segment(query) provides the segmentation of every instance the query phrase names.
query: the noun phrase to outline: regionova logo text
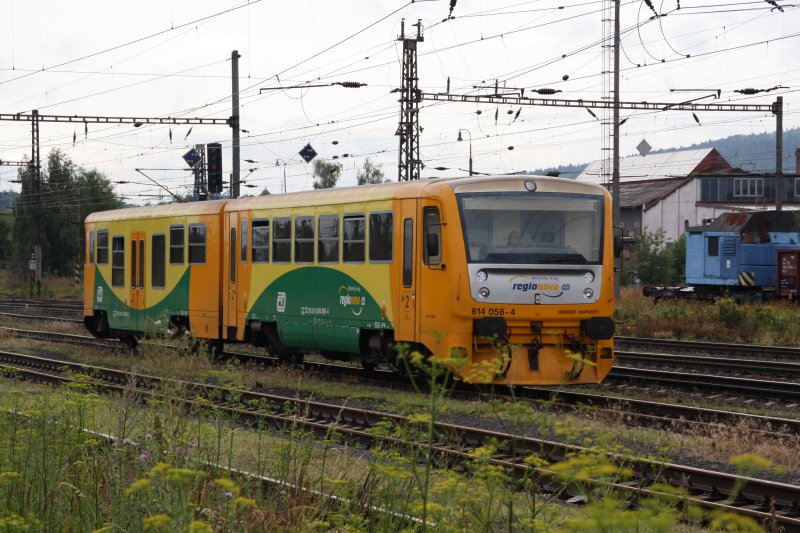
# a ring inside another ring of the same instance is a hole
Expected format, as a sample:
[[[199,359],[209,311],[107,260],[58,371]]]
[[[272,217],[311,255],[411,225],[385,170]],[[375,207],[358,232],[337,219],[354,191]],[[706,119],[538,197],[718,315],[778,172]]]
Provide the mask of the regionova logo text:
[[[338,288],[339,300],[339,304],[344,307],[349,308],[355,316],[360,316],[366,304],[366,296],[361,294],[362,290],[361,286],[347,286],[343,285]]]

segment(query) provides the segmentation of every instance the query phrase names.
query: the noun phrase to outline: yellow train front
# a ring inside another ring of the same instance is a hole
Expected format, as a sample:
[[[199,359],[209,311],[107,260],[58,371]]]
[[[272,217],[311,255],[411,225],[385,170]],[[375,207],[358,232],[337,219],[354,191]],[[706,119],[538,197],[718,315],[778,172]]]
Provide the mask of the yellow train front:
[[[95,335],[133,340],[144,333],[185,331],[218,347],[225,343],[248,343],[263,347],[291,362],[301,359],[304,353],[317,352],[330,359],[359,361],[367,368],[384,362],[399,367],[399,346],[448,361],[465,380],[483,383],[535,384],[600,383],[613,364],[613,250],[609,193],[600,187],[563,179],[527,176],[505,176],[425,180],[197,203],[125,209],[92,214],[86,219],[85,324]]]
[[[460,372],[469,381],[520,384],[600,383],[610,371],[613,363],[613,244],[609,193],[603,188],[570,180],[533,177],[508,177],[434,182],[425,187],[421,219],[423,230],[422,261],[417,265],[411,311],[415,317],[414,339],[441,358],[453,355],[466,357],[467,363]]]

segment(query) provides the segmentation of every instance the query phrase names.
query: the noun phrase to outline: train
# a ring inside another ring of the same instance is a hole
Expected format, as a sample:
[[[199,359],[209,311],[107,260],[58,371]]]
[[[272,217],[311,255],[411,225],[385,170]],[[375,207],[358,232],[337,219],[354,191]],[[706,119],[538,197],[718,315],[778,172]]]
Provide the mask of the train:
[[[600,186],[556,178],[524,175],[432,179],[239,198],[118,209],[90,214],[85,220],[84,325],[94,336],[133,342],[142,335],[184,332],[221,350],[225,344],[246,343],[263,348],[287,362],[300,362],[308,352],[330,359],[360,362],[366,369],[382,364],[404,369],[403,356],[415,352],[438,359],[463,380],[476,383],[524,385],[600,383],[613,366],[614,301],[613,260],[622,243],[612,233],[610,194]]]
[[[724,297],[757,302],[778,298],[796,298],[798,293],[797,260],[800,253],[800,233],[795,215],[791,212],[766,210],[762,211],[724,213],[700,226],[690,227],[686,229],[685,285],[678,287],[644,287],[644,294],[657,300],[663,298],[714,299]]]

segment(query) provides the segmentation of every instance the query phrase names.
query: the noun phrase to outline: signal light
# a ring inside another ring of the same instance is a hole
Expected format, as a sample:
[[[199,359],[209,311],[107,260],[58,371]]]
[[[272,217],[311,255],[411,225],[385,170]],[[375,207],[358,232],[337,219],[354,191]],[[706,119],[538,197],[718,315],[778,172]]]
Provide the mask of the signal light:
[[[207,168],[208,176],[208,189],[210,193],[217,194],[222,193],[222,147],[220,143],[210,143],[206,145]]]

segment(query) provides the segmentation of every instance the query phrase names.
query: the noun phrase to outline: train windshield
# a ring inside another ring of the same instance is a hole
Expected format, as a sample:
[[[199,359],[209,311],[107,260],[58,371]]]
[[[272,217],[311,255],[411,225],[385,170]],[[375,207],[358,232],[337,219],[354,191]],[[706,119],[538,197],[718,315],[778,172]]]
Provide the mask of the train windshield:
[[[600,264],[602,256],[603,214],[602,197],[556,193],[475,193],[458,195],[468,259],[470,263],[516,264]]]

